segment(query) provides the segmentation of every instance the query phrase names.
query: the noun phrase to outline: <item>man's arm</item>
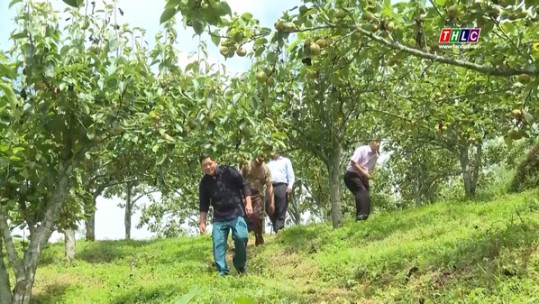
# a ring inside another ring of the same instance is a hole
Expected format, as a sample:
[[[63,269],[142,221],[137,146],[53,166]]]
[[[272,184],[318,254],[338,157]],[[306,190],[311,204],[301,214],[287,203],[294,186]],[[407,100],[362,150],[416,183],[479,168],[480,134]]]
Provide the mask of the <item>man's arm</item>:
[[[287,178],[288,184],[287,191],[288,193],[292,192],[293,186],[295,182],[295,176],[292,164],[290,160],[288,158],[286,170],[287,172]]]
[[[240,171],[238,171],[241,176],[245,178],[246,176],[244,175],[247,175],[243,173],[248,171],[247,170],[246,164],[242,164],[241,166],[240,164],[239,170]]]
[[[275,209],[274,198],[274,191],[272,183],[271,173],[269,169],[265,164],[264,167],[266,175],[266,197],[268,198],[269,202],[269,211],[268,209],[269,214],[273,214]]]
[[[352,166],[361,173],[361,174],[370,179],[371,177],[367,170],[364,166],[360,165],[354,161],[352,159]]]
[[[200,233],[203,234],[205,233],[206,229],[207,214],[209,209],[210,203],[210,197],[207,191],[203,182],[204,181],[201,181],[199,187],[199,209],[200,213],[199,218],[199,225]]]
[[[207,216],[207,212],[200,212],[199,219],[199,225],[200,233],[203,234],[205,233],[206,229]]]
[[[251,214],[253,210],[252,208],[251,193],[250,188],[247,182],[241,175],[238,171],[231,168],[232,174],[236,181],[236,184],[241,191],[242,191],[245,198],[245,210],[247,214]]]

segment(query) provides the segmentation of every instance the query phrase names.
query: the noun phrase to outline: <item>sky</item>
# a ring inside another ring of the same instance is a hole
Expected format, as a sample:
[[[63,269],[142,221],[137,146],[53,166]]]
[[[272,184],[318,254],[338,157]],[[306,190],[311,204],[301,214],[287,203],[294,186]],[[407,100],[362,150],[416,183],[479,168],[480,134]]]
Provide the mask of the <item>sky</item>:
[[[165,6],[165,0],[118,0],[118,7],[124,11],[124,16],[119,19],[119,23],[127,23],[133,27],[140,27],[146,29],[146,40],[150,45],[150,49],[154,44],[155,34],[162,29],[159,20]],[[100,197],[97,200],[96,223],[96,240],[112,240],[124,238],[124,209],[117,206],[122,201]],[[247,12],[253,13],[254,18],[259,19],[261,26],[273,28],[274,22],[287,10],[301,2],[297,0],[228,0],[231,10],[240,14]],[[14,18],[16,13],[17,5],[8,10],[10,0],[0,0],[0,49],[5,50],[11,47],[9,36],[15,26]],[[225,64],[228,73],[240,73],[249,69],[250,63],[249,59],[236,57],[225,61],[215,45],[207,38],[208,60],[212,63],[220,63]],[[198,40],[193,38],[193,30],[183,28],[180,15],[178,13],[176,31],[181,42],[179,48],[182,53],[180,57],[180,65],[185,66],[187,62],[187,54],[197,50]],[[151,239],[154,235],[145,228],[136,229],[140,216],[140,209],[133,214],[131,235],[133,239]],[[56,10],[63,11],[65,6],[62,0],[50,0]],[[55,241],[62,239],[62,235],[54,233],[50,240]],[[139,201],[140,206],[147,204],[148,200],[144,198]],[[99,4],[102,0],[95,0]]]

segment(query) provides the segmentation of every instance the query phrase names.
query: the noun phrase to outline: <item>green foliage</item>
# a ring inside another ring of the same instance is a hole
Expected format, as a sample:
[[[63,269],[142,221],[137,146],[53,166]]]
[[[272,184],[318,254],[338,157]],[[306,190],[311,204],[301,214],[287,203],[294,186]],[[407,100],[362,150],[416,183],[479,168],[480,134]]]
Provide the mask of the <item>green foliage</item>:
[[[360,298],[376,303],[421,301],[441,303],[470,302],[522,302],[535,295],[539,263],[537,234],[539,230],[537,192],[528,192],[518,195],[507,195],[490,202],[472,203],[447,202],[391,213],[374,214],[367,222],[358,223],[347,220],[341,229],[335,230],[325,223],[288,228],[275,236],[267,236],[268,240],[264,247],[249,246],[248,277],[239,276],[233,271],[229,278],[218,277],[212,264],[211,239],[208,235],[186,238],[145,241],[102,241],[93,243],[79,242],[79,250],[72,266],[63,263],[61,244],[51,245],[44,253],[35,294],[40,302],[91,303],[107,301],[113,303],[169,303],[191,298],[190,303],[283,303],[346,303]]]
[[[539,185],[539,145],[534,145],[528,152],[526,158],[523,160],[521,162],[516,169],[516,172],[513,178],[509,187],[509,192],[520,192],[529,189],[537,188]]]

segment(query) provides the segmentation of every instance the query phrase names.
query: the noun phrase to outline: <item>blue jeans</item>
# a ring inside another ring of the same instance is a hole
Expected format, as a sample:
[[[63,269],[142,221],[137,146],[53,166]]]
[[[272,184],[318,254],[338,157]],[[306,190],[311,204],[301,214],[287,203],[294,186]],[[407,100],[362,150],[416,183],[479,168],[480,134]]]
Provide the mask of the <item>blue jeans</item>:
[[[234,219],[226,221],[214,221],[213,224],[212,232],[213,252],[215,263],[220,275],[227,275],[229,272],[226,261],[227,241],[229,233],[232,230],[232,239],[234,240],[235,248],[235,254],[233,260],[235,268],[239,271],[244,271],[246,265],[247,253],[248,233],[247,224],[243,216],[241,216]]]

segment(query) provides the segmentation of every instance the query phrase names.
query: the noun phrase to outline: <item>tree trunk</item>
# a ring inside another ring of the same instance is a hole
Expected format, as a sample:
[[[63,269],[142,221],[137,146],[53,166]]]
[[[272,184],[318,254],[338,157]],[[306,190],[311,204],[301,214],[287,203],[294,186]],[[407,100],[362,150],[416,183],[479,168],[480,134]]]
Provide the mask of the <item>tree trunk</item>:
[[[419,167],[416,167],[415,170],[416,175],[415,196],[415,204],[418,208],[419,207],[422,205],[422,178],[421,173]]]
[[[7,210],[0,205],[0,231],[6,247],[7,256],[10,263],[12,269],[15,275],[15,279],[16,285],[21,282],[25,282],[25,274],[23,264],[21,259],[18,254],[13,241],[9,227],[8,222],[8,214]],[[13,301],[14,295],[14,291],[12,294],[10,290],[10,296]],[[7,288],[10,289],[11,285]],[[15,301],[10,303],[16,303]]]
[[[330,194],[331,210],[332,224],[334,228],[342,227],[342,208],[341,204],[340,181],[340,163],[342,150],[340,145],[336,144],[333,148],[327,166],[328,167],[329,179]]]
[[[0,235],[0,304],[11,304],[12,302],[12,293],[11,295],[9,276],[6,266],[4,262],[3,247],[3,239]]]
[[[478,184],[479,178],[479,174],[482,167],[482,143],[480,142],[475,145],[476,148],[474,162],[474,166],[471,179],[471,191],[475,197],[476,189]]]
[[[295,225],[300,225],[301,223],[301,211],[299,207],[299,198],[302,194],[301,189],[302,186],[301,183],[297,183],[299,184],[296,184],[294,192],[289,197],[289,207],[288,212],[290,216],[291,219]]]
[[[64,163],[60,163],[58,181],[55,187],[51,192],[52,194],[47,200],[45,207],[44,217],[40,224],[34,228],[33,232],[30,237],[30,241],[24,255],[22,274],[20,267],[14,266],[17,281],[13,290],[13,304],[29,304],[32,296],[32,289],[35,278],[35,274],[38,264],[40,256],[44,246],[48,241],[54,229],[54,224],[57,219],[61,209],[69,193],[71,186],[71,176],[72,168],[71,164]],[[12,257],[15,261],[10,260],[11,264],[19,265],[20,261],[16,255]],[[6,226],[3,222],[1,229],[5,230]],[[6,231],[3,231],[5,237]],[[3,220],[7,219],[5,216]]]
[[[471,186],[471,177],[468,166],[469,162],[469,154],[468,147],[464,147],[466,148],[461,148],[460,153],[460,162],[462,173],[464,187],[465,193],[465,197],[467,198],[471,197],[471,192],[470,194]]]
[[[95,220],[96,206],[97,198],[99,194],[98,193],[94,193],[91,200],[88,200],[85,204],[85,211],[86,217],[85,221],[86,235],[86,240],[89,241],[95,241]]]
[[[463,176],[463,180],[465,193],[465,198],[471,198],[475,197],[479,176],[479,172],[481,167],[482,155],[482,144],[481,142],[472,146],[472,148],[475,148],[475,153],[474,157],[473,164],[470,164],[470,151],[469,147],[461,149],[460,156],[460,162]]]
[[[65,240],[65,257],[68,263],[70,263],[74,260],[75,254],[76,243],[75,234],[75,230],[71,229],[65,229],[64,234]]]
[[[325,221],[329,221],[331,217],[331,209],[327,208],[326,204],[323,203],[323,199],[324,195],[322,186],[321,186],[320,182],[318,182],[318,186],[316,191],[316,195],[314,196],[313,197],[315,201],[316,206],[318,207],[320,211],[321,218],[325,223]]]
[[[124,214],[125,235],[125,239],[130,241],[131,237],[131,227],[132,207],[132,186],[131,182],[126,184],[127,190],[126,195],[125,216]]]

